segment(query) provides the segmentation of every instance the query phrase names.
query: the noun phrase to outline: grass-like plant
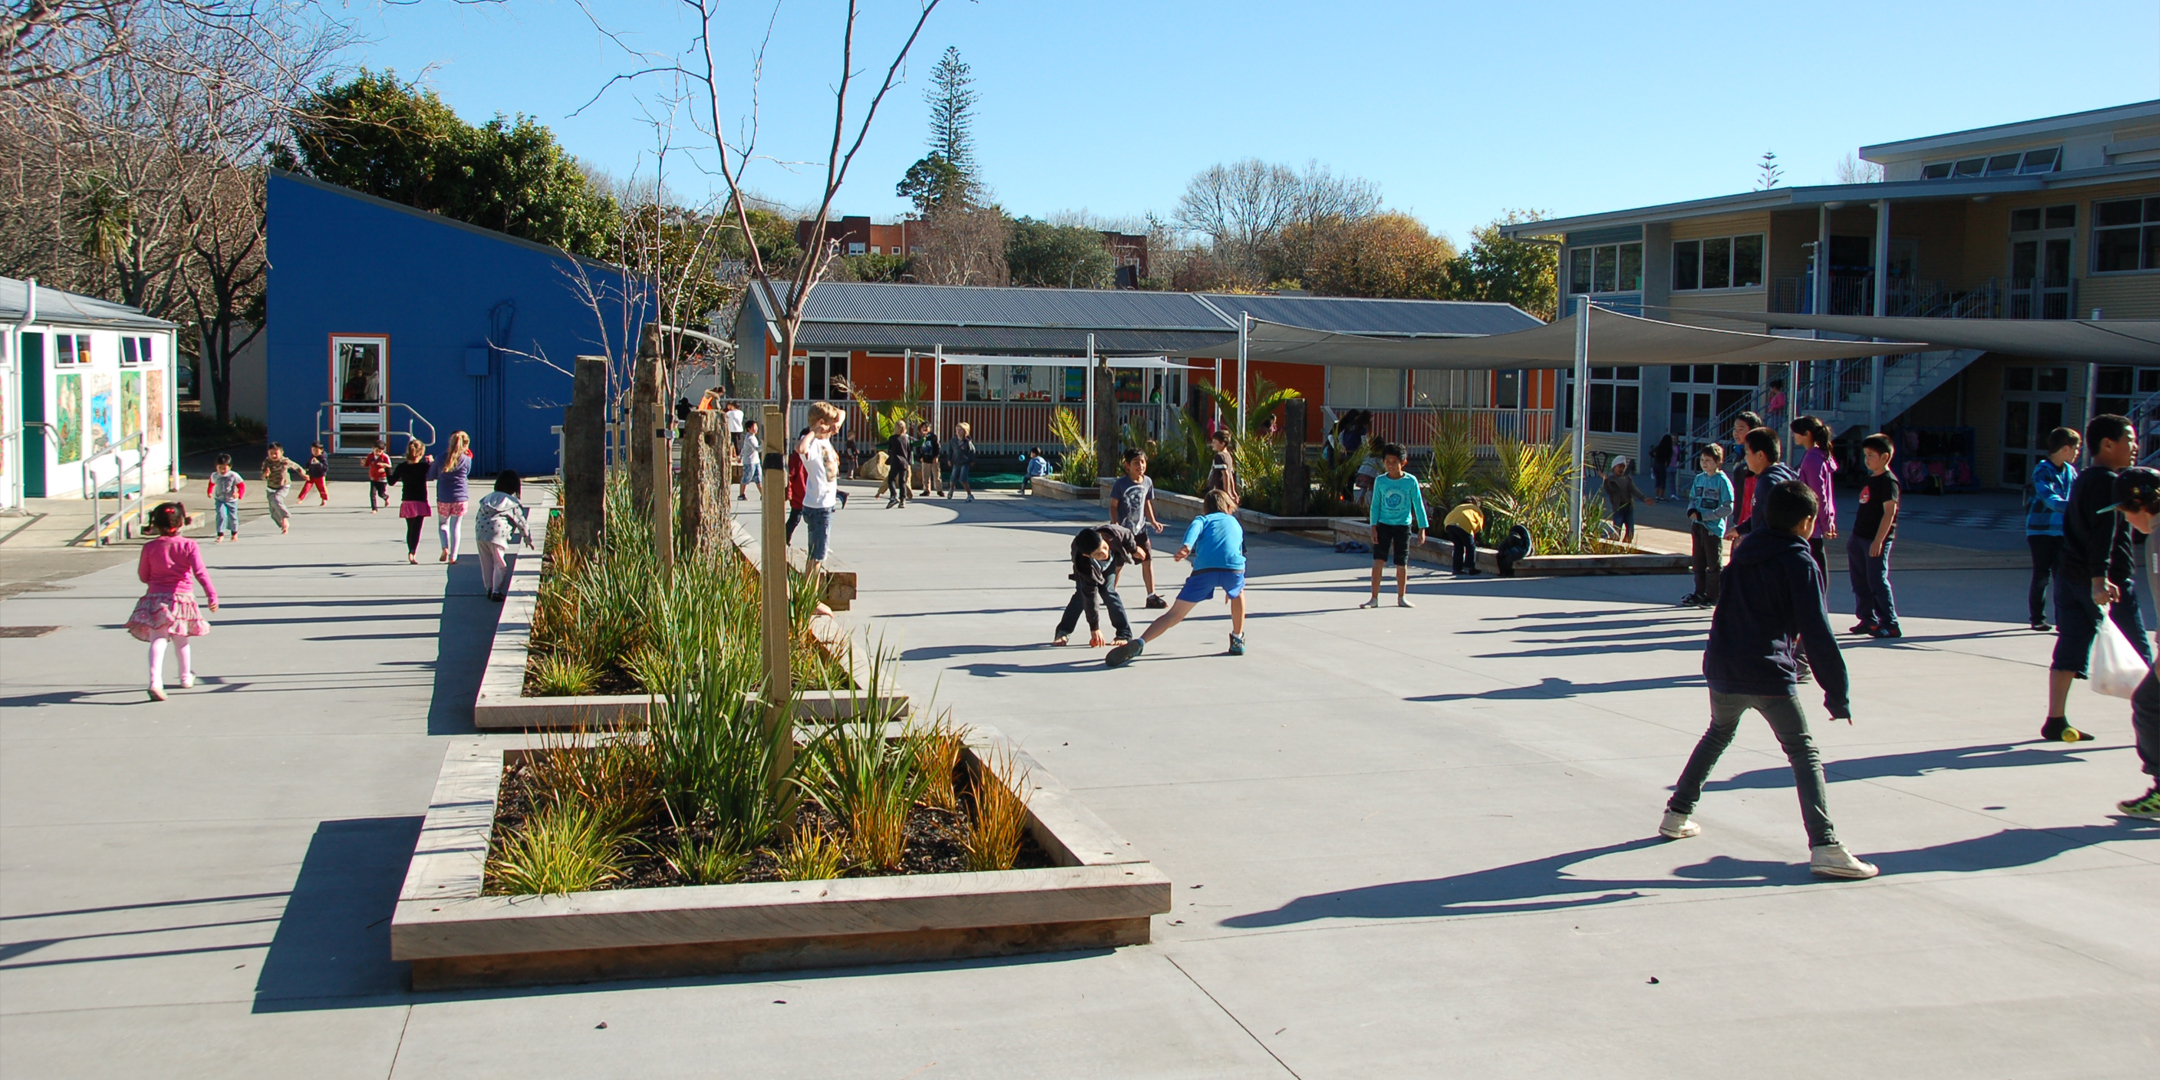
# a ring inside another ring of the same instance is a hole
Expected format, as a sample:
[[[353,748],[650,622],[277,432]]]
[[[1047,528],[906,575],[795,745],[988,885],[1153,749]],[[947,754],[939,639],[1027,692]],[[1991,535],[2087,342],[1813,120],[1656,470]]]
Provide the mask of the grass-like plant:
[[[750,862],[750,856],[740,851],[727,837],[719,835],[695,836],[684,835],[664,857],[669,866],[694,885],[711,885],[726,884],[739,879]]]
[[[793,882],[831,879],[840,876],[846,857],[844,850],[819,828],[806,828],[797,832],[790,842],[775,853],[781,880]]]
[[[531,679],[534,691],[540,696],[578,696],[592,693],[598,680],[598,673],[593,666],[578,656],[567,652],[555,651],[538,658],[531,663]]]
[[[916,759],[915,766],[923,781],[921,801],[924,805],[936,809],[956,812],[961,808],[953,779],[965,746],[966,729],[953,726],[948,717],[941,717],[939,721],[919,734],[912,744]]]
[[[595,815],[607,830],[617,833],[631,832],[651,817],[660,795],[659,776],[650,744],[625,735],[611,735],[592,740],[582,732],[541,732],[539,745],[525,753],[527,797],[537,809],[576,803]]]
[[[1469,416],[1463,412],[1435,409],[1432,416],[1433,438],[1428,483],[1430,503],[1444,511],[1456,503],[1458,490],[1466,486],[1476,463],[1476,448]]]
[[[562,894],[589,891],[620,878],[626,868],[621,835],[609,827],[602,814],[573,799],[538,808],[519,829],[508,835],[487,869],[497,890],[512,894]]]
[[[971,788],[972,818],[966,842],[969,868],[975,871],[1010,870],[1016,864],[1028,820],[1027,793],[1031,788],[1028,770],[1008,746],[979,757]]]
[[[823,736],[813,741],[804,753],[809,763],[806,781],[816,800],[846,826],[846,852],[855,863],[887,870],[898,869],[905,854],[907,818],[926,787],[914,745],[920,734],[904,729],[895,737],[889,737],[886,723],[859,721],[833,725]]]
[[[1065,448],[1057,472],[1057,478],[1064,483],[1093,488],[1101,474],[1096,459],[1095,449],[1087,438],[1085,428],[1078,414],[1072,410],[1060,408],[1053,410],[1051,418],[1051,437]]]
[[[1573,466],[1571,436],[1554,443],[1527,443],[1505,438],[1496,443],[1501,469],[1487,481],[1489,489],[1485,502],[1488,535],[1497,543],[1518,523],[1529,532],[1538,553],[1573,553],[1623,550],[1600,539],[1606,510],[1594,496],[1583,498],[1583,531],[1579,536],[1571,531],[1571,486],[1582,482],[1581,474]]]

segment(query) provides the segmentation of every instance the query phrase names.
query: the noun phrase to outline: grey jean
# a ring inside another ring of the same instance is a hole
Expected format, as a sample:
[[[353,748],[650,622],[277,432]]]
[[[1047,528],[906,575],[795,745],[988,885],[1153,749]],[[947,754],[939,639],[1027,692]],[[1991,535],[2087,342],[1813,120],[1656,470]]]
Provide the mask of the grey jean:
[[[1707,777],[1734,737],[1738,721],[1750,708],[1762,714],[1781,744],[1793,769],[1802,816],[1811,847],[1837,843],[1834,827],[1827,815],[1824,771],[1796,696],[1728,694],[1710,691],[1711,723],[1692,753],[1676,785],[1667,809],[1687,815],[1695,810]]]

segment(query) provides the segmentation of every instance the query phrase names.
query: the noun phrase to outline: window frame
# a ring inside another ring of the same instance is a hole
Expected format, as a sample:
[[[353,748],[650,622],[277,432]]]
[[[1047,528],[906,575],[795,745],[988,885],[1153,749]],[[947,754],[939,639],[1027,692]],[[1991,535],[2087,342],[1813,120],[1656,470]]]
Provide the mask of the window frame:
[[[2141,195],[2128,198],[2095,200],[2088,206],[2088,274],[2095,276],[2112,277],[2160,273],[2160,245],[2152,234],[2160,231],[2160,195]],[[2133,233],[2136,237],[2135,248],[2140,265],[2127,269],[2101,269],[2102,237],[2103,233]],[[2134,202],[2139,205],[2140,219],[2136,223],[2119,225],[2102,225],[2101,207]]]
[[[1672,241],[1672,292],[1706,293],[1736,293],[1766,289],[1767,273],[1767,232],[1750,232],[1717,236],[1691,238]],[[1709,285],[1705,276],[1705,266],[1710,246],[1713,242],[1721,242],[1725,245],[1726,285]],[[1747,240],[1754,240],[1756,281],[1751,284],[1731,284],[1741,261],[1739,255],[1741,243]],[[1694,255],[1692,285],[1682,286],[1682,247],[1692,248]]]
[[[1646,287],[1643,240],[1596,244],[1570,245],[1567,250],[1567,295],[1606,296],[1640,294]],[[1620,269],[1627,264],[1625,249],[1631,246],[1635,248],[1636,281],[1631,288],[1620,279]],[[1600,289],[1597,283],[1597,272],[1601,253],[1611,259],[1612,289]],[[1585,287],[1577,288],[1576,270],[1579,264],[1585,267]]]
[[[1993,152],[1923,163],[1920,176],[1921,180],[1960,179],[2049,174],[2060,170],[2064,147],[2057,146],[2014,151]],[[2005,168],[1994,167],[2002,158],[2014,156],[2016,160]]]

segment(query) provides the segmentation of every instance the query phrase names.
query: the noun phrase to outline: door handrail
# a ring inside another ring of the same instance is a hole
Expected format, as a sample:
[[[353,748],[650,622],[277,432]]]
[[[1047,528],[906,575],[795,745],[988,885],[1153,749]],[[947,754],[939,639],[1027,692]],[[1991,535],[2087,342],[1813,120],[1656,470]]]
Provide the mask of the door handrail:
[[[147,447],[144,442],[144,432],[138,432],[85,460],[82,464],[87,496],[92,503],[92,519],[87,535],[93,547],[108,543],[106,519],[102,512],[102,489],[96,475],[95,464],[107,457],[113,458],[115,466],[116,506],[111,520],[117,525],[128,516],[130,502],[135,503],[138,517],[147,498],[146,477]],[[133,500],[129,498],[125,478],[128,464],[119,455],[130,448],[131,443],[136,454],[137,489]]]
[[[403,409],[409,416],[403,432],[409,437],[415,436],[414,421],[427,430],[422,441],[433,447],[436,441],[436,428],[424,415],[407,403],[394,401],[370,403],[353,403],[326,401],[319,404],[315,417],[315,438],[326,446],[332,445],[333,428],[326,423],[326,417],[335,415],[338,409],[347,408],[379,410],[383,416],[383,435],[395,433],[390,416],[392,410]]]

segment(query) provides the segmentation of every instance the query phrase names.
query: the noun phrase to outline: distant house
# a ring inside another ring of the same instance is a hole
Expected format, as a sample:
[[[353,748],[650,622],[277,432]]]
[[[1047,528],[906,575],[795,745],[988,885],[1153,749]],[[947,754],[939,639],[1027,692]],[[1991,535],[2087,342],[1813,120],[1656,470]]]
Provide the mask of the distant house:
[[[1759,331],[1778,314],[2032,320],[2160,318],[2160,100],[1864,147],[1860,158],[1883,167],[1884,182],[1789,187],[1504,226],[1504,236],[1564,235],[1562,274],[1567,301],[1584,296],[1616,309],[1722,328]],[[1590,377],[1587,444],[1594,450],[1638,456],[1668,432],[1698,440],[1723,434],[1739,411],[1819,414],[1841,435],[1894,427],[1950,486],[2019,486],[2056,425],[2082,426],[2093,413],[2150,409],[2160,389],[2160,350],[2146,363],[2098,364],[2004,351],[1961,349],[1900,359],[1822,362],[1795,372],[1742,366],[1594,368]]]
[[[82,497],[92,486],[115,491],[124,465],[128,490],[134,491],[138,464],[146,494],[172,491],[178,475],[174,323],[146,316],[135,308],[8,278],[0,280],[0,334],[5,340],[0,367],[0,507],[20,507],[24,498]]]
[[[320,436],[336,454],[363,454],[382,436],[396,453],[408,432],[441,447],[456,429],[469,432],[481,475],[507,468],[549,474],[557,468],[555,434],[572,386],[567,371],[578,354],[624,355],[642,316],[618,269],[528,241],[296,175],[276,172],[268,183],[268,318],[264,385],[270,438],[301,448]]]
[[[874,223],[870,217],[857,215],[828,219],[826,239],[844,256],[877,255],[911,256],[919,253],[926,238],[925,224],[920,218],[906,217],[889,224]],[[1148,237],[1144,234],[1126,234],[1110,230],[1101,230],[1102,242],[1114,261],[1114,288],[1137,289],[1142,280],[1150,276]],[[798,220],[796,238],[799,247],[807,247],[815,222],[811,219]]]

